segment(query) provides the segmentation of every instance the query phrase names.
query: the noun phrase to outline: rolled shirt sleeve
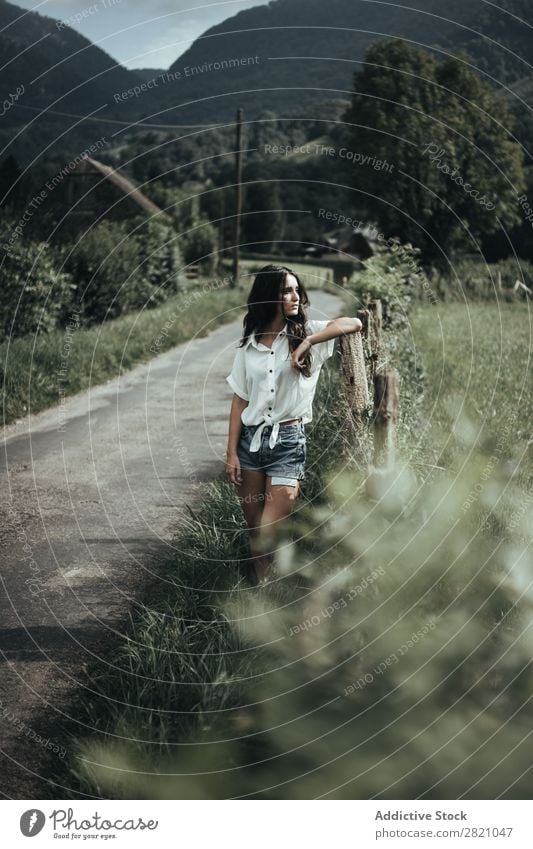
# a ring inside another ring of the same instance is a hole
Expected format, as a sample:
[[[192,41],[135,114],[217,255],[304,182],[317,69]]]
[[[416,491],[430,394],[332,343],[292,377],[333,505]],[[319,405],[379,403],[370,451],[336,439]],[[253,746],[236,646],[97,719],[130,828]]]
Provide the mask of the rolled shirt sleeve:
[[[247,391],[246,371],[245,366],[244,351],[244,347],[239,347],[236,352],[231,373],[226,378],[226,379],[233,391],[235,393],[244,400],[249,401],[249,395]]]
[[[314,369],[322,365],[334,352],[335,336],[327,341],[315,344],[311,346],[312,364],[312,368]],[[307,323],[309,335],[322,330],[327,326],[329,320],[309,320]]]

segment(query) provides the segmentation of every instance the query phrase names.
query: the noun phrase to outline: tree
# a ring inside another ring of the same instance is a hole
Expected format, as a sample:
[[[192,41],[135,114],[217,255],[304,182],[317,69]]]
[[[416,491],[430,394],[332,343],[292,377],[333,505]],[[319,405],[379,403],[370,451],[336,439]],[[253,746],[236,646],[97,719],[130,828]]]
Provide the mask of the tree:
[[[18,182],[21,175],[21,171],[17,161],[13,155],[8,155],[0,164],[0,205],[5,208],[9,209],[15,207],[17,198],[11,195],[18,195],[17,186]]]
[[[133,310],[155,307],[178,290],[178,273],[182,263],[180,244],[170,219],[166,217],[147,219],[140,217],[127,222],[102,221],[95,227],[86,231],[72,249],[64,246],[65,266],[76,282],[76,297],[83,306],[83,318],[87,325],[119,316]]]
[[[86,231],[73,248],[64,247],[66,258],[65,267],[76,282],[76,300],[83,306],[83,321],[88,325],[116,317],[137,305],[139,301],[139,290],[142,285],[139,273],[140,262],[138,241],[124,222],[102,221],[93,228]]]
[[[17,230],[18,222],[3,220],[0,224],[0,338],[15,337],[42,332],[48,332],[57,326],[63,310],[70,301],[73,289],[73,283],[70,276],[67,272],[60,270],[60,258],[49,244],[30,240]]]
[[[439,62],[431,55],[400,40],[386,40],[370,46],[363,69],[354,75],[354,93],[343,119],[350,124],[351,151],[345,154],[354,187],[361,192],[360,201],[369,217],[378,221],[388,236],[396,236],[421,248],[425,259],[444,265],[449,257],[466,248],[476,249],[472,242],[500,230],[499,218],[507,229],[520,221],[517,197],[524,189],[523,151],[512,139],[513,117],[500,96],[458,57]]]
[[[136,241],[138,245],[138,257],[139,265],[135,275],[141,280],[135,297],[130,298],[131,308],[137,308],[144,305],[153,306],[163,301],[178,290],[178,275],[183,262],[178,235],[172,227],[172,221],[167,215],[147,219],[139,218],[138,224],[134,229]]]
[[[264,162],[255,160],[247,164],[244,173],[244,202],[243,206],[245,213],[242,223],[244,244],[250,244],[257,243],[259,252],[267,252],[271,246],[267,243],[274,243],[278,237],[281,229],[283,217],[283,204],[278,181],[264,178]]]

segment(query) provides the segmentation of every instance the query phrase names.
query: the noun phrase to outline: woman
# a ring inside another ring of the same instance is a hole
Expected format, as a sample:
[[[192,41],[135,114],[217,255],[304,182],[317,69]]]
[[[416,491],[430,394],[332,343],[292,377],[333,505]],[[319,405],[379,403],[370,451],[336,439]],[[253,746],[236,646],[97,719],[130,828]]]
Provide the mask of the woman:
[[[228,479],[238,487],[238,495],[249,530],[253,572],[258,583],[266,583],[272,555],[269,549],[277,527],[292,512],[304,474],[306,443],[304,425],[312,420],[312,403],[321,366],[333,352],[335,336],[361,331],[362,324],[358,318],[343,317],[328,321],[307,320],[304,309],[309,303],[307,292],[297,274],[283,266],[268,265],[257,273],[247,302],[248,310],[243,322],[244,332],[236,353],[231,374],[226,379],[234,392],[230,411],[226,469]]]

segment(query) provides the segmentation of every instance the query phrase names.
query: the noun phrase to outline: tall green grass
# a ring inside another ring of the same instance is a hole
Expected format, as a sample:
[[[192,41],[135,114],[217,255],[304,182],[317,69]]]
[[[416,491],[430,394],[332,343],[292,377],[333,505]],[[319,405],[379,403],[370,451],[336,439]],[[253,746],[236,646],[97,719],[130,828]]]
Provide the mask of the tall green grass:
[[[522,395],[509,394],[522,378],[528,352],[528,316],[511,305],[501,322],[511,330],[501,347],[507,377],[500,381],[487,322],[501,314],[484,306],[461,311],[446,305],[413,312],[409,332],[388,342],[402,375],[402,419],[399,429],[399,463],[382,474],[379,496],[367,494],[362,471],[337,455],[344,426],[337,363],[329,361],[318,392],[309,448],[309,475],[301,505],[277,538],[277,579],[265,590],[250,588],[239,575],[237,564],[247,551],[242,516],[231,487],[222,479],[206,486],[204,503],[175,540],[178,553],[131,621],[128,636],[108,663],[92,671],[89,685],[96,695],[81,699],[75,716],[93,730],[70,741],[70,780],[76,791],[116,798],[529,798],[532,790],[528,741],[532,720],[532,583],[533,501],[530,488],[531,458],[521,450],[525,440],[505,438],[504,416],[488,415],[493,405],[523,403]],[[464,360],[467,350],[475,350],[480,374]],[[471,377],[471,407],[458,403]]]
[[[74,314],[69,329],[13,339],[0,344],[0,378],[2,382],[4,424],[31,412],[35,413],[61,401],[63,396],[67,396],[101,383],[195,336],[204,336],[221,323],[234,320],[245,303],[246,295],[242,289],[230,289],[227,285],[214,288],[212,283],[199,281],[194,288],[169,299],[161,307],[130,314],[90,328],[77,327]]]
[[[525,296],[523,289],[513,289],[517,281],[526,285],[529,289],[533,291],[533,263],[518,257],[509,257],[493,264],[466,258],[460,260],[451,267],[447,274],[434,275],[432,284],[441,301],[478,302],[482,301],[503,303],[507,302],[524,304]]]
[[[480,303],[466,306],[454,303],[438,306],[417,307],[409,313],[409,329],[393,342],[391,355],[405,377],[405,413],[402,417],[401,436],[405,450],[414,459],[453,469],[459,468],[469,451],[478,449],[491,455],[494,450],[500,458],[505,456],[517,466],[517,474],[524,487],[532,482],[531,424],[533,417],[533,395],[531,388],[533,321],[526,305],[505,303],[498,306]],[[412,381],[407,377],[406,370],[413,375]]]

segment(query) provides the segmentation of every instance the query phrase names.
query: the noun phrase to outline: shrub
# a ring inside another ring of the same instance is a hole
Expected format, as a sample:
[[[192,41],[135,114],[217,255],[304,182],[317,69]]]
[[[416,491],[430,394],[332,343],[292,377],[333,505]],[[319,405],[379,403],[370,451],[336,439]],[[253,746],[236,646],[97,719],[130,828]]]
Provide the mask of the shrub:
[[[393,239],[390,246],[384,247],[370,259],[365,261],[363,270],[354,275],[352,286],[363,305],[372,299],[381,299],[383,308],[383,317],[385,325],[396,326],[405,323],[405,315],[413,298],[420,295],[423,290],[429,291],[430,288],[424,272],[417,261],[421,251],[409,244],[403,245],[397,240]]]
[[[73,250],[66,253],[66,265],[76,281],[77,289],[76,294],[83,307],[85,323],[90,324],[121,315],[133,310],[156,306],[177,291],[178,272],[181,264],[181,255],[174,232],[165,219],[140,220],[127,223],[120,222],[102,222],[84,234]]]
[[[89,324],[118,316],[124,311],[123,305],[135,302],[138,285],[136,274],[139,263],[138,252],[138,243],[134,236],[129,235],[125,224],[116,222],[102,222],[82,236],[72,249],[65,253],[66,267],[76,281],[76,298],[83,308],[84,323]]]
[[[14,226],[5,221],[0,226],[0,237],[3,248],[0,265],[0,306],[1,316],[0,331],[3,337],[17,337],[38,332],[48,332],[56,326],[60,315],[65,306],[70,300],[73,287],[72,279],[68,273],[60,270],[60,262],[58,256],[48,243],[30,241],[21,237],[13,240]]]
[[[197,222],[194,228],[183,234],[183,245],[184,257],[186,265],[200,263],[207,274],[209,274],[216,270],[218,239],[216,228],[210,222]]]
[[[178,292],[178,274],[183,263],[182,255],[177,236],[168,218],[152,218],[142,223],[136,235],[139,251],[139,263],[138,275],[142,280],[140,303],[135,303],[135,307],[142,306],[148,298],[150,306],[163,302],[169,295]]]

